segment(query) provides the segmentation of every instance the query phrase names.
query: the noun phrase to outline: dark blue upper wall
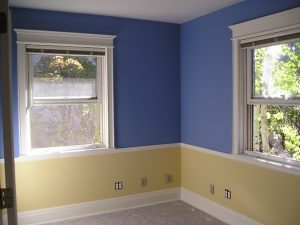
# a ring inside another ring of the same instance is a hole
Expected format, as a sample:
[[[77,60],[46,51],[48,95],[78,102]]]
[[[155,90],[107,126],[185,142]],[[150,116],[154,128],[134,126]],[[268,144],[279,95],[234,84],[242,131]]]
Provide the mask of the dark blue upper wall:
[[[232,62],[231,31],[227,26],[299,6],[300,6],[300,0],[248,0],[238,4],[196,19],[181,25],[181,111],[181,142],[190,144],[227,153],[231,153],[232,149]]]
[[[174,24],[128,19],[81,14],[37,10],[14,8],[12,10],[12,22],[13,28],[58,31],[88,33],[118,35],[115,40],[114,59],[115,117],[116,147],[125,147],[169,143],[180,142],[180,84],[179,25]],[[18,150],[18,139],[17,90],[16,45],[13,44],[13,81],[14,105],[14,127],[16,152]],[[16,41],[16,35],[13,33],[13,43]]]

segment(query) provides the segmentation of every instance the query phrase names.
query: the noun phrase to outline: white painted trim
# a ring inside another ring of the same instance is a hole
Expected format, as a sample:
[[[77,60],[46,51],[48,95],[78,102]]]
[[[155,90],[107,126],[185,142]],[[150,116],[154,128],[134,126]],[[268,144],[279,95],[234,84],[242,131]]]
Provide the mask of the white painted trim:
[[[72,46],[85,47],[113,47],[113,41],[116,36],[112,35],[106,35],[92,34],[80,33],[62,32],[50,31],[19,29],[13,29],[17,34],[17,43],[33,44],[46,45]]]
[[[107,106],[109,118],[108,119],[108,134],[109,138],[108,143],[108,147],[110,148],[115,146],[115,140],[114,133],[115,135],[114,128],[114,87],[113,82],[114,78],[113,61],[113,48],[108,48],[107,51],[107,58],[108,62],[107,64],[108,84],[108,108]]]
[[[285,164],[290,166],[292,165],[295,167],[300,169],[300,161],[298,160],[293,159],[289,158],[283,158],[278,156],[274,156],[263,153],[258,152],[254,151],[245,150],[244,153],[244,154],[254,158],[261,159],[261,161],[271,161],[275,164]]]
[[[33,161],[44,160],[59,159],[66,158],[81,157],[98,155],[111,154],[119,154],[131,152],[144,151],[166,149],[170,149],[185,148],[201,152],[202,153],[213,155],[213,156],[225,158],[231,160],[235,160],[240,162],[262,167],[273,170],[290,174],[300,176],[300,168],[295,166],[286,165],[283,163],[275,163],[271,160],[264,160],[260,158],[247,155],[242,155],[228,154],[214,150],[208,149],[201,147],[196,146],[183,143],[174,143],[170,144],[152,145],[146,146],[142,146],[123,148],[96,149],[80,151],[69,152],[55,153],[40,155],[22,156],[15,159],[16,163]],[[0,164],[3,164],[3,159],[1,159]]]
[[[138,194],[123,196],[125,197],[119,197],[89,202],[64,206],[45,209],[23,212],[18,214],[19,221],[19,225],[34,225],[43,223],[47,223],[69,219],[101,214],[111,212],[123,210],[133,208],[157,204],[172,201],[181,200],[181,195],[180,188],[171,188],[173,189],[168,189],[157,191]]]
[[[182,148],[186,148],[192,150],[198,151],[202,153],[209,154],[214,156],[221,157],[229,159],[232,159],[232,155],[230,154],[228,154],[214,150],[209,149],[201,147],[200,147],[193,145],[182,143],[181,142],[181,146]]]
[[[48,223],[70,219],[78,218],[123,210],[128,209],[152,205],[173,201],[181,200],[193,206],[202,211],[207,213],[220,220],[231,225],[262,225],[254,220],[203,197],[184,188],[171,188],[173,189],[168,189],[125,196],[101,200],[63,206],[37,210],[22,212],[18,214],[19,225],[37,225],[43,223]],[[4,225],[7,225],[7,221],[4,221]]]
[[[25,44],[21,43],[17,45],[17,72],[18,80],[17,78],[18,84],[18,103],[19,129],[18,136],[19,134],[20,146],[20,155],[23,149],[28,149],[29,145],[29,141],[30,139],[28,135],[29,133],[28,126],[26,125],[28,122],[28,113],[27,113],[29,102],[29,91],[25,91],[26,89],[26,85],[28,82],[27,70],[28,64],[26,63],[27,59],[28,58],[24,57],[26,54],[26,49]],[[23,140],[29,140],[27,141],[21,141]]]
[[[242,50],[241,43],[244,43],[257,40],[262,40],[267,38],[296,33],[300,32],[300,7],[278,13],[230,26],[229,27],[232,31],[232,38],[233,76],[233,112],[232,123],[233,127],[232,134],[232,153],[237,155],[238,158],[246,158],[244,155],[240,156],[247,148],[247,122],[247,97],[246,99],[247,91],[247,78],[246,76],[247,66],[245,62],[246,56],[242,53],[247,50]],[[294,168],[294,166],[280,163],[279,167],[271,167],[276,169],[280,168],[280,171],[286,171],[299,174],[298,168]],[[264,165],[273,165],[274,161],[265,158],[265,163],[258,163]]]
[[[65,220],[95,215],[99,215],[105,213],[114,212],[122,210],[158,204],[172,201],[181,200],[193,206],[202,211],[207,213],[220,220],[231,225],[262,225],[254,220],[203,197],[184,188],[171,188],[173,189],[168,189],[125,196],[101,200],[63,206],[37,210],[22,212],[18,214],[19,225],[36,225],[44,223],[48,223]],[[4,225],[7,225],[7,221],[4,221]]]
[[[262,225],[262,224],[252,219],[223,206],[219,204],[201,196],[184,188],[181,188],[181,200],[193,206],[202,211],[207,213],[220,220],[230,225]]]
[[[15,158],[16,163],[21,162],[35,161],[42,160],[59,159],[64,158],[81,157],[98,155],[109,154],[118,154],[132,152],[140,151],[157,150],[162,149],[181,148],[180,143],[174,143],[170,144],[152,145],[146,146],[142,146],[123,148],[114,148],[94,149],[78,151],[74,151],[66,152],[66,151],[59,153],[60,152],[53,153],[34,155],[26,156],[22,156]],[[0,160],[0,164],[3,163],[3,160]]]
[[[244,155],[228,154],[217,151],[204,148],[187,144],[181,143],[182,148],[185,148],[201,152],[202,153],[208,154],[219,157],[225,158],[231,160],[235,160],[240,162],[262,167],[268,169],[269,169],[294,175],[299,176],[300,176],[300,167],[288,165],[287,164],[275,162],[271,160],[263,159],[256,157],[255,157],[248,155],[242,154]]]
[[[245,22],[230,26],[229,27],[233,32],[233,38],[243,39],[250,38],[257,36],[261,36],[271,32],[274,33],[280,32],[284,30],[289,30],[294,29],[300,27],[300,7],[295,8],[281,12],[256,19]]]
[[[17,36],[17,49],[18,87],[19,111],[19,124],[20,155],[31,155],[33,151],[30,151],[30,136],[28,111],[31,99],[30,94],[32,85],[28,85],[28,78],[30,81],[27,58],[26,53],[26,45],[30,44],[36,47],[45,45],[53,47],[54,46],[58,46],[70,48],[75,47],[76,49],[85,48],[100,48],[106,52],[105,56],[103,58],[103,69],[101,75],[102,82],[100,87],[98,87],[98,95],[100,90],[102,91],[101,95],[102,99],[97,100],[103,102],[102,119],[103,129],[101,133],[103,133],[103,141],[106,148],[114,148],[114,113],[113,72],[113,41],[116,36],[108,35],[62,32],[47,31],[33,30],[15,29]],[[97,80],[99,78],[97,73]]]
[[[242,72],[242,67],[234,65],[239,65],[243,63],[242,60],[242,51],[240,47],[240,41],[235,39],[234,39],[232,44],[233,58],[233,111],[232,118],[233,122],[232,133],[232,140],[233,150],[232,150],[234,154],[240,154],[242,149],[244,148],[244,138],[239,138],[244,136],[244,112],[243,103],[245,99],[245,92],[243,92],[244,88],[244,79],[240,75]]]

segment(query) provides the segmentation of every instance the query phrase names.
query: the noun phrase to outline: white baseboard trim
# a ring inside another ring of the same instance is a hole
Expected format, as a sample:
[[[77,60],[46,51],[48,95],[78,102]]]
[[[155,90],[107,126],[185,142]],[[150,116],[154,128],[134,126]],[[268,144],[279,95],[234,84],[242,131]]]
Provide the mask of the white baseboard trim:
[[[24,212],[18,214],[19,225],[35,225],[82,217],[101,214],[111,212],[144,206],[157,204],[172,201],[181,200],[189,204],[202,211],[207,213],[224,222],[230,225],[262,225],[262,224],[241,214],[236,212],[184,188],[174,188],[157,191],[125,196],[77,204],[31,211]],[[7,225],[7,220],[3,224]]]
[[[184,188],[181,188],[181,200],[193,206],[202,211],[207,213],[220,220],[230,225],[262,225],[262,224],[241,214],[236,212],[221,205],[201,196]]]
[[[59,221],[69,219],[94,215],[122,210],[126,209],[139,207],[149,205],[157,204],[170,201],[181,200],[181,193],[180,188],[174,188],[152,192],[143,193],[108,199],[84,203],[52,208],[31,211],[20,213],[18,215],[19,225],[34,225],[51,222]]]

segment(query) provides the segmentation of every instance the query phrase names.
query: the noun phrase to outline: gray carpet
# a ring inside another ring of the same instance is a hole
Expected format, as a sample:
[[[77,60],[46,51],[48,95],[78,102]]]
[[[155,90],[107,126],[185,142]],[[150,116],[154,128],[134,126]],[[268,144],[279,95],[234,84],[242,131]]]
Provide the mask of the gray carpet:
[[[226,225],[226,224],[207,214],[203,212],[198,210],[191,206],[181,201],[170,202],[161,204],[131,209],[110,213],[93,216],[86,217],[64,221],[44,224],[45,225]]]

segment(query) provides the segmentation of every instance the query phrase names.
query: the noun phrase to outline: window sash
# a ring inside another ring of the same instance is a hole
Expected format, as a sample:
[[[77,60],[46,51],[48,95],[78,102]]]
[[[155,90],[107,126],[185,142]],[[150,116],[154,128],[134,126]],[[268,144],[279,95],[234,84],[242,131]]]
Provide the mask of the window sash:
[[[250,104],[246,104],[246,115],[247,120],[245,128],[246,137],[245,140],[246,142],[243,153],[250,156],[254,156],[259,159],[264,160],[262,159],[271,160],[280,163],[287,163],[295,166],[299,166],[300,168],[300,160],[296,160],[291,158],[286,158],[274,155],[263,153],[256,151],[253,150],[253,135],[254,137],[253,130],[253,122],[254,118],[253,113],[253,109],[254,105]]]
[[[33,97],[33,78],[32,59],[29,55],[36,54],[36,52],[28,52],[29,47],[39,50],[41,50],[41,46],[34,46],[26,45],[26,55],[28,68],[27,69],[28,73],[27,80],[27,87],[26,91],[27,95],[26,120],[28,136],[26,155],[43,154],[59,152],[65,152],[85,150],[93,149],[98,148],[104,148],[107,146],[104,144],[98,144],[94,145],[90,144],[76,145],[64,146],[41,148],[32,148],[31,143],[30,113],[31,106],[52,105],[86,104],[90,103],[94,103],[103,104],[103,91],[102,85],[104,73],[105,67],[104,69],[105,52],[99,52],[102,53],[97,55],[93,54],[63,54],[57,53],[51,55],[53,55],[83,56],[92,56],[97,58],[96,77],[96,97],[71,97],[63,98],[65,97],[37,98],[39,99]],[[104,134],[103,115],[102,108],[98,114],[99,120],[102,124],[100,127],[102,135]],[[62,51],[83,51],[89,48],[83,48],[63,47]],[[46,50],[47,49],[57,49],[57,46],[47,46]],[[50,55],[47,51],[44,51],[39,53],[41,54]],[[46,46],[42,46],[43,48]]]
[[[289,106],[298,105],[300,104],[300,100],[299,98],[295,99],[289,99],[285,100],[277,99],[253,99],[249,98],[247,104],[253,105],[257,104],[268,105],[284,105]]]
[[[96,92],[96,96],[94,97],[64,97],[38,98],[38,99],[33,97],[33,79],[32,60],[29,53],[28,55],[27,53],[28,67],[28,88],[27,99],[28,97],[27,104],[27,108],[30,108],[31,105],[44,104],[65,104],[82,103],[86,103],[101,102],[102,100],[102,92],[101,88],[102,84],[102,78],[104,71],[104,57],[106,56],[93,56],[97,58],[96,79],[96,87],[95,85]],[[84,56],[82,55],[75,55],[78,56]],[[47,54],[48,56],[47,52],[42,54]],[[69,55],[71,54],[66,54]]]
[[[31,139],[32,132],[30,124],[31,124],[30,120],[31,116],[30,109],[29,107],[26,111],[26,124],[28,137],[26,154],[45,154],[53,152],[66,152],[71,151],[86,150],[98,148],[103,148],[107,146],[103,143],[97,144],[88,144],[76,145],[60,146],[56,147],[36,148],[32,148]],[[103,122],[103,107],[101,107],[101,110],[99,110],[98,116],[100,124],[100,130],[103,135],[105,131],[105,128]],[[76,102],[72,103],[70,102],[67,104],[77,104],[92,103],[90,102]],[[38,106],[45,105],[58,105],[56,104],[37,104]],[[63,103],[62,103],[62,105],[68,105]],[[102,104],[98,102],[97,102],[95,103]],[[101,139],[103,140],[103,136]]]
[[[246,73],[246,80],[245,84],[246,82],[247,95],[246,93],[247,99],[247,104],[252,105],[256,104],[275,105],[285,105],[289,106],[300,104],[300,97],[296,98],[290,98],[286,99],[282,98],[272,98],[254,97],[252,96],[254,79],[253,78],[253,49],[248,48],[242,50],[243,54],[243,56],[245,59],[245,69],[244,73]],[[261,48],[266,47],[269,45],[264,45],[262,46],[258,48]],[[280,44],[277,42],[272,44]],[[290,40],[288,41],[292,41],[294,40]],[[287,41],[283,42],[286,43]]]
[[[262,161],[267,161],[274,164],[280,165],[284,165],[288,167],[290,165],[300,167],[300,161],[289,158],[284,158],[279,156],[253,151],[253,128],[252,126],[254,117],[252,108],[253,109],[254,105],[273,105],[294,106],[300,104],[300,98],[290,98],[286,99],[276,98],[261,98],[252,96],[254,78],[253,75],[253,50],[256,49],[266,47],[273,45],[285,43],[295,41],[300,41],[300,33],[296,33],[297,38],[287,39],[284,38],[288,36],[284,36],[283,40],[276,39],[276,37],[267,40],[269,41],[273,40],[273,42],[259,44],[265,41],[263,39],[259,39],[254,43],[250,46],[243,44],[240,45],[243,59],[244,59],[243,67],[244,69],[243,71],[245,79],[244,80],[244,85],[246,88],[246,99],[244,102],[244,119],[245,117],[243,128],[244,126],[244,146],[243,153],[246,155],[253,156]],[[287,37],[295,37],[290,35]],[[262,42],[259,41],[262,40]]]

